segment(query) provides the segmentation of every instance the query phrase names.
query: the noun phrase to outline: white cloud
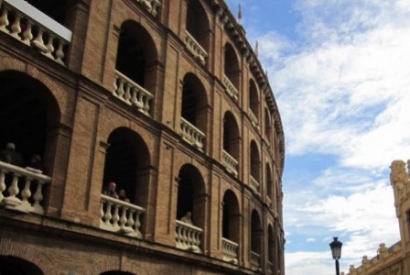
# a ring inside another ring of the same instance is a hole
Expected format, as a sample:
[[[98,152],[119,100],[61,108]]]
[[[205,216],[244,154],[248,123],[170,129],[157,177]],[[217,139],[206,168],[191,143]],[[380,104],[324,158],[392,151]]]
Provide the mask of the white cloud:
[[[398,223],[395,214],[392,190],[388,180],[388,167],[394,159],[408,159],[410,150],[409,112],[410,96],[410,0],[296,0],[295,8],[301,17],[301,21],[297,28],[298,37],[289,37],[270,31],[252,39],[260,41],[259,56],[269,72],[271,85],[279,106],[285,132],[287,155],[293,157],[315,155],[333,156],[333,162],[315,173],[316,177],[302,176],[293,176],[304,182],[293,188],[285,182],[284,214],[287,243],[298,248],[297,252],[286,251],[286,273],[294,275],[311,274],[331,274],[335,267],[328,248],[332,235],[338,235],[343,243],[342,271],[347,271],[350,264],[359,265],[363,255],[374,257],[381,241],[390,246],[399,239]],[[323,251],[307,251],[299,248],[308,243],[317,249],[323,245]],[[287,165],[284,172],[295,171]]]
[[[316,242],[316,239],[314,238],[308,238],[307,237],[306,242]]]

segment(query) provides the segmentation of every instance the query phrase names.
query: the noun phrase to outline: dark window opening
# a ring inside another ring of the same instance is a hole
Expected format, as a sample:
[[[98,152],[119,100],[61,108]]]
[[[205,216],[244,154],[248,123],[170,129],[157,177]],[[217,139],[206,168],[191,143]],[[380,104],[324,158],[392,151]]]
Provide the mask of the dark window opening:
[[[57,4],[55,0],[27,0],[27,2],[53,19],[59,23],[63,25],[64,25],[65,21],[65,15],[67,7],[67,1],[63,0],[59,0]]]
[[[190,123],[195,126],[197,126],[196,123],[197,117],[196,119],[197,113],[197,103],[193,88],[188,84],[184,85],[183,89],[182,104],[182,117]]]
[[[144,53],[138,37],[132,30],[131,27],[123,27],[120,35],[118,49],[117,53],[116,68],[119,71],[144,88],[146,62]]]

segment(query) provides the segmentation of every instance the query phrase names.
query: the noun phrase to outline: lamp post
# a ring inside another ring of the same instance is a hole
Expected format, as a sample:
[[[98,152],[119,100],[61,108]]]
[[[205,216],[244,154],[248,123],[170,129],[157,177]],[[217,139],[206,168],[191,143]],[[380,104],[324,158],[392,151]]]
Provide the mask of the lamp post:
[[[338,241],[338,237],[334,237],[332,242],[329,244],[331,249],[333,259],[335,260],[336,270],[336,275],[339,275],[339,260],[341,257],[342,242]]]

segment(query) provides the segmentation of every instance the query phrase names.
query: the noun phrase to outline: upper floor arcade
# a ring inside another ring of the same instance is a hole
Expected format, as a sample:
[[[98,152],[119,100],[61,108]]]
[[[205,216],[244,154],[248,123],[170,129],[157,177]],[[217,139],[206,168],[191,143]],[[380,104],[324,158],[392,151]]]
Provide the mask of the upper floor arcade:
[[[236,185],[238,180],[226,176],[223,169],[214,173],[207,165],[184,161],[159,179],[158,171],[167,171],[168,164],[159,164],[158,160],[165,158],[164,153],[154,145],[159,136],[155,137],[147,129],[122,125],[115,110],[102,111],[98,118],[86,114],[91,106],[81,102],[83,95],[77,98],[77,102],[68,104],[69,91],[54,84],[51,89],[41,81],[22,72],[9,70],[0,72],[0,85],[2,89],[0,96],[0,122],[3,128],[0,137],[1,146],[13,141],[16,151],[21,155],[22,162],[16,163],[2,156],[0,164],[0,199],[2,208],[47,217],[70,219],[70,214],[83,212],[90,216],[80,223],[128,238],[144,240],[161,233],[159,224],[165,221],[172,230],[166,234],[167,244],[183,250],[208,255],[212,245],[218,248],[213,251],[215,256],[228,262],[246,267],[253,261],[253,268],[266,266],[264,247],[254,248],[261,258],[250,257],[252,250],[245,249],[245,239],[250,238],[243,227],[252,228],[253,221],[243,209],[243,200],[238,187],[235,191],[227,190],[219,194],[213,189],[219,185],[208,178],[205,174],[218,173],[229,181],[229,185]],[[226,127],[226,148],[233,156],[237,156],[239,127],[233,114],[226,112],[226,119],[229,123]],[[256,194],[249,198],[256,201],[253,207],[269,216],[271,224],[280,231],[279,222]],[[262,167],[272,169],[270,165],[261,165],[258,146],[254,142],[249,145],[252,150],[256,145],[256,153],[251,154],[258,168],[253,176],[264,183]],[[189,108],[193,103],[187,98],[187,111],[181,110],[183,115],[192,125],[200,121]],[[198,84],[194,75],[187,74],[186,81],[188,94],[196,94],[188,89]],[[259,219],[260,225],[257,230],[262,239],[267,238],[268,226]],[[31,166],[32,155],[41,155],[42,166]],[[116,182],[117,196],[111,196],[110,182]],[[192,224],[182,221],[187,212],[192,213]],[[98,128],[102,131],[94,134],[92,128]],[[164,194],[169,197],[170,203],[165,202]],[[212,221],[216,221],[220,226],[216,228]],[[178,156],[187,150],[178,150]],[[193,157],[185,152],[187,160]],[[156,190],[162,190],[160,199]],[[68,121],[72,113],[74,122]],[[216,204],[210,204],[211,200],[215,200]]]

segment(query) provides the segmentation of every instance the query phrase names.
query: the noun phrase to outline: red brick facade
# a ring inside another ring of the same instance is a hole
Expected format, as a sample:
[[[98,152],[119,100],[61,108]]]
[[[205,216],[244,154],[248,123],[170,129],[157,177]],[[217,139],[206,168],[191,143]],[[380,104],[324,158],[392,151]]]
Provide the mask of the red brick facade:
[[[24,274],[171,274],[284,274],[284,238],[282,208],[282,176],[284,160],[284,137],[278,109],[266,76],[241,27],[222,0],[67,0],[60,8],[51,0],[0,0],[0,124],[5,125],[0,134],[0,147],[12,141],[25,161],[23,167],[15,167],[12,163],[0,162],[0,271],[8,274],[15,270]],[[124,188],[130,199],[129,204],[102,194],[111,180],[117,182],[117,190]],[[43,158],[45,169],[40,175],[24,170],[32,153],[39,153]],[[186,211],[192,212],[193,226],[181,223],[180,219]],[[38,10],[43,12],[57,21],[38,19]]]

